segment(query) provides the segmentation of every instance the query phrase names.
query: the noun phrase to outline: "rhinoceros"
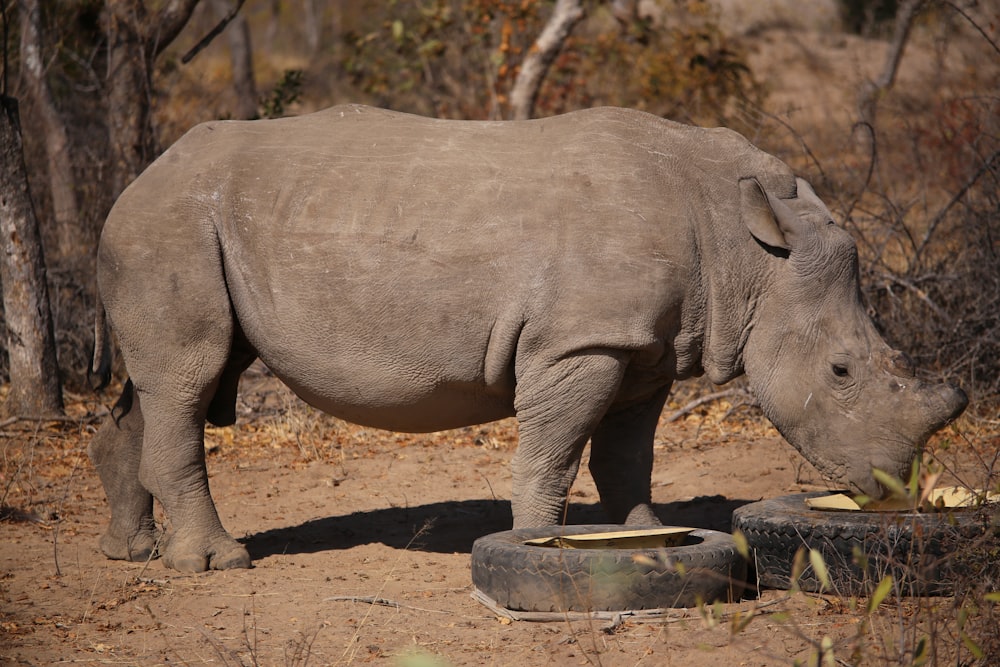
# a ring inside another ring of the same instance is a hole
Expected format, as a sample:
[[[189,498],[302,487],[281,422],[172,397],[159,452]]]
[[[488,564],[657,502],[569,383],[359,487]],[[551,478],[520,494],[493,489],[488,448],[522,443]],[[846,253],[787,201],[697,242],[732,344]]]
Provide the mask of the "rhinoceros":
[[[809,186],[784,163],[730,130],[691,127],[632,110],[603,108],[520,122],[445,121],[350,104],[287,119],[207,122],[192,129],[148,168],[118,199],[104,226],[98,255],[99,309],[94,374],[106,380],[109,368],[105,317],[118,340],[129,379],[115,409],[88,448],[109,499],[112,520],[100,546],[110,559],[146,559],[157,544],[152,498],[159,499],[171,528],[161,552],[167,566],[187,572],[250,566],[248,551],[225,531],[210,494],[203,449],[204,424],[234,424],[238,377],[257,358],[300,397],[314,407],[355,423],[398,431],[427,432],[517,417],[520,441],[511,462],[513,525],[527,527],[556,524],[588,440],[592,473],[609,518],[616,523],[655,524],[650,488],[654,430],[673,382],[704,374],[718,385],[744,374],[763,411],[788,441],[824,474],[867,495],[884,495],[871,470],[904,474],[929,436],[963,411],[968,398],[952,384],[930,384],[917,379],[910,363],[881,339],[861,303],[856,245]]]

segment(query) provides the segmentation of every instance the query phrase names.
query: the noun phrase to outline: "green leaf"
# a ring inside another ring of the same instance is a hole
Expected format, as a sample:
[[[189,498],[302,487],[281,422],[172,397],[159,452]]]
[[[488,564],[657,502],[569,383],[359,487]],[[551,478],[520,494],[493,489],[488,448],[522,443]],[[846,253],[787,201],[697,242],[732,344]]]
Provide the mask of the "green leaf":
[[[737,530],[733,530],[732,536],[737,550],[744,560],[750,561],[750,553],[748,541],[741,531]]]
[[[809,554],[809,559],[814,572],[819,580],[823,592],[831,588],[828,569],[821,553],[815,549],[810,549]]]
[[[832,639],[828,636],[824,636],[821,641],[821,647],[820,647],[822,659],[822,665],[825,667],[836,667],[836,660],[833,649],[833,644]]]
[[[981,660],[984,656],[984,653],[982,649],[969,635],[962,631],[961,636],[963,644],[977,660]]]
[[[900,497],[907,497],[906,489],[901,480],[877,468],[873,468],[872,473],[875,480],[887,489],[894,495]]]
[[[852,546],[852,562],[863,570],[867,570],[868,566],[868,555],[857,545]]]
[[[806,552],[804,547],[800,547],[794,554],[790,576],[791,581],[796,588],[798,584],[798,581],[804,572],[806,561]]]
[[[1000,603],[1000,592],[992,592],[984,595],[983,599],[989,602]]]
[[[917,498],[919,491],[920,463],[920,458],[918,457],[913,460],[910,475],[907,486],[908,497],[913,498]]]
[[[914,652],[912,667],[919,667],[922,665],[926,664],[930,657],[929,648],[930,645],[927,636],[920,637],[920,639]]]
[[[755,617],[754,611],[752,609],[745,614],[738,611],[734,613],[731,625],[731,634],[736,635],[743,631]]]
[[[402,21],[398,19],[393,22],[391,26],[392,36],[397,42],[401,42],[403,38],[404,34],[404,25]]]
[[[956,618],[958,630],[963,630],[970,616],[974,616],[977,612],[977,610],[968,606],[964,605],[959,609],[957,620]]]
[[[868,614],[874,613],[882,602],[887,596],[892,589],[893,583],[893,577],[887,574],[880,582],[873,593],[868,604]]]
[[[862,508],[863,508],[867,505],[872,502],[872,498],[866,495],[858,495],[853,498],[855,502]]]

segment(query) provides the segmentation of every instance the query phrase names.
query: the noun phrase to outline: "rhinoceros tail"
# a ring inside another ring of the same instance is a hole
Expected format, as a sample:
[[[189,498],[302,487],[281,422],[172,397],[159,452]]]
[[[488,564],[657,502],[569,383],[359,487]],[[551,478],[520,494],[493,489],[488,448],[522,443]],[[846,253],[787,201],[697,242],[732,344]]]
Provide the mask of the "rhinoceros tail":
[[[91,362],[87,375],[89,384],[94,391],[98,391],[104,388],[111,382],[111,345],[106,313],[99,294],[96,305],[94,335],[94,343],[92,351]]]

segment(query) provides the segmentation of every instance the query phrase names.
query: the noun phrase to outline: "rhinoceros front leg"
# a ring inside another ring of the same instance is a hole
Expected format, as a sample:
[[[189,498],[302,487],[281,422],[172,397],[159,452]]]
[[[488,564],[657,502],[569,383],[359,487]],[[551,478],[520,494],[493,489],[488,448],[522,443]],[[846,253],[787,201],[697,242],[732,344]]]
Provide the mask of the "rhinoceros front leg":
[[[658,525],[660,522],[653,512],[651,505],[651,475],[653,463],[653,441],[658,420],[670,389],[668,385],[647,401],[608,413],[598,426],[591,439],[591,454],[589,467],[599,491],[602,504],[612,522],[633,525]]]
[[[153,497],[140,482],[139,475],[143,433],[143,415],[130,380],[112,413],[95,435],[88,447],[89,456],[101,479],[111,510],[111,521],[107,531],[100,540],[100,547],[108,558],[143,562],[155,554],[158,536],[153,517]]]
[[[610,351],[596,351],[572,355],[540,369],[529,369],[518,377],[515,408],[519,426],[519,445],[511,464],[513,526],[517,528],[557,525],[561,522],[568,493],[579,467],[582,450],[616,394],[626,366],[620,354]]]

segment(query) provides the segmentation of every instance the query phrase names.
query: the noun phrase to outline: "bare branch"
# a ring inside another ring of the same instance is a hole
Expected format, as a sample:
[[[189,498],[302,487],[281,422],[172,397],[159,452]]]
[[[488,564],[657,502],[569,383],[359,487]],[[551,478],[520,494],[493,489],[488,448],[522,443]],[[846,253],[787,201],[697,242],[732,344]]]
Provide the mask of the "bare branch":
[[[981,166],[942,208],[930,222],[920,244],[916,249],[913,257],[912,264],[916,264],[937,228],[951,208],[964,197],[970,188],[988,171],[993,168],[994,163],[1000,158],[1000,150],[997,150],[985,160]]]
[[[170,0],[164,9],[156,14],[154,24],[155,32],[152,36],[156,37],[151,42],[153,48],[151,55],[154,59],[174,40],[187,23],[200,0]],[[238,4],[243,5],[242,0],[238,0]],[[238,10],[238,6],[234,13]]]
[[[692,412],[699,407],[707,403],[734,396],[749,396],[748,390],[741,388],[737,388],[716,392],[702,396],[690,402],[678,410],[665,417],[666,422],[674,422]]]
[[[187,64],[214,40],[217,36],[223,32],[228,24],[235,19],[245,0],[237,0],[235,7],[225,16],[224,16],[216,26],[181,58],[182,64]]]
[[[952,8],[955,12],[959,14],[971,24],[997,53],[1000,54],[1000,47],[983,29],[973,18],[954,3],[947,0],[943,0],[943,4],[944,4]]]
[[[915,17],[926,0],[906,0],[899,7],[897,11],[893,37],[882,71],[875,81],[867,81],[863,84],[858,103],[860,122],[865,123],[874,128],[876,111],[878,100],[882,93],[892,87],[895,80],[902,57]]]
[[[883,279],[887,285],[896,284],[909,290],[915,294],[922,302],[940,318],[946,322],[951,322],[952,318],[939,306],[933,301],[925,291],[911,281],[907,279],[891,274],[887,274]]]
[[[863,186],[859,190],[847,211],[848,217],[871,183],[878,160],[876,122],[876,115],[878,103],[883,94],[893,86],[915,17],[924,4],[926,0],[904,0],[897,10],[893,36],[881,73],[874,81],[868,80],[863,83],[859,92],[858,107],[858,119],[852,129],[852,133],[860,128],[868,133],[871,156]]]
[[[522,63],[521,68],[511,92],[512,116],[514,120],[526,120],[532,117],[536,100],[543,80],[549,68],[576,24],[583,18],[585,13],[580,0],[557,0],[551,17]]]

